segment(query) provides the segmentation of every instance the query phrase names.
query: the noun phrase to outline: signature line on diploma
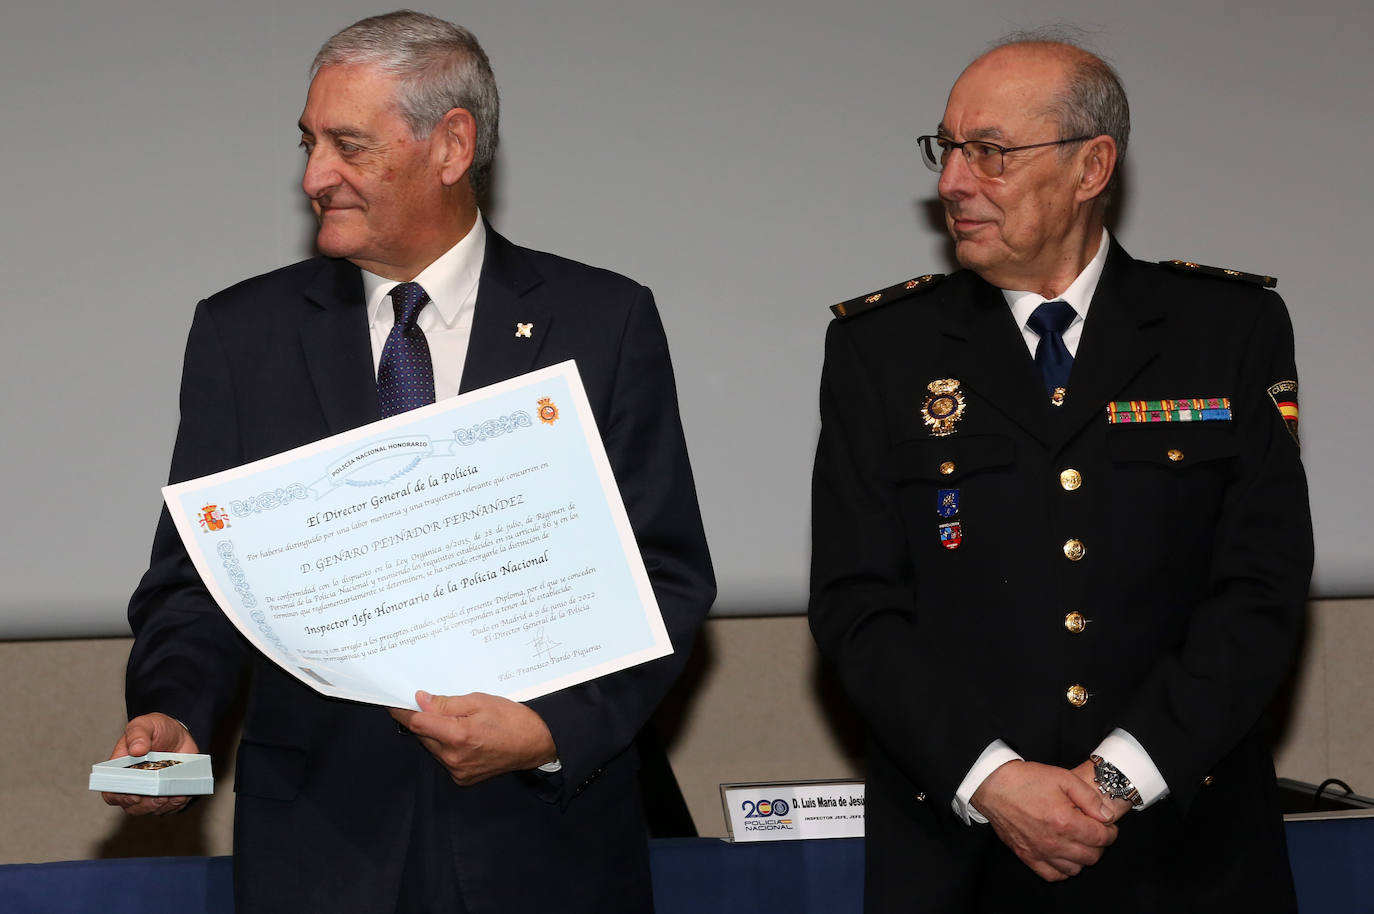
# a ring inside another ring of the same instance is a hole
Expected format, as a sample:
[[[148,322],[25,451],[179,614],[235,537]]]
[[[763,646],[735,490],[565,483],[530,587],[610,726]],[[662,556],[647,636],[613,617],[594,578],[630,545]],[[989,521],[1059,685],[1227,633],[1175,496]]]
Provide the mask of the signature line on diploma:
[[[548,659],[554,649],[560,646],[561,642],[557,642],[547,636],[543,626],[537,632],[534,638],[527,642],[533,647],[534,653],[534,657],[538,659]]]

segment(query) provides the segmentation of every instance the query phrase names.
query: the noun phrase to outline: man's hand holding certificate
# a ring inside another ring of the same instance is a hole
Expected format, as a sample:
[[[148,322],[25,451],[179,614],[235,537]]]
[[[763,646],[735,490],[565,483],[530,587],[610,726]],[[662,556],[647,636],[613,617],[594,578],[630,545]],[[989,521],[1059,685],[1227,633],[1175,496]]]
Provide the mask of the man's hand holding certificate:
[[[234,469],[165,488],[163,493],[189,554],[210,593],[246,638],[291,674],[325,695],[403,708],[416,708],[416,690],[449,695],[483,692],[521,701],[665,655],[672,650],[575,366],[569,361]]]
[[[390,715],[414,734],[448,771],[451,779],[460,786],[469,786],[500,774],[544,766],[557,761],[556,747],[547,726],[537,713],[525,705],[481,692],[458,696],[437,696],[421,691],[416,694],[421,711],[393,708]]]

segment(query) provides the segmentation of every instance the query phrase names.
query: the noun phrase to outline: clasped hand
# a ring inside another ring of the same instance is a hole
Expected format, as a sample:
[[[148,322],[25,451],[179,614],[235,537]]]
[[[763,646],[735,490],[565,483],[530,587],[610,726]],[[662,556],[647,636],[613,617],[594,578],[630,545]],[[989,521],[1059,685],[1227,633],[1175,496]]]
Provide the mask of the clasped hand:
[[[1010,761],[995,770],[971,797],[972,805],[988,820],[1000,840],[1040,877],[1048,881],[1061,881],[1081,872],[1083,868],[1096,863],[1117,837],[1117,822],[1131,804],[1103,797],[1094,783],[1092,764],[1086,761],[1072,770],[1025,761]]]

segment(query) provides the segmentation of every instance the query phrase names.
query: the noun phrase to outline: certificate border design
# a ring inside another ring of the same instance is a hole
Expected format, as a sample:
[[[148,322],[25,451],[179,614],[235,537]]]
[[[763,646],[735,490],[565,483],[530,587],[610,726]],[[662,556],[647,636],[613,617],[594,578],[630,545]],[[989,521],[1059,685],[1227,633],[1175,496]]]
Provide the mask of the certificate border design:
[[[529,397],[532,403],[556,386],[565,392],[558,397],[574,435],[553,446],[583,464],[588,495],[594,492],[603,511],[601,533],[612,553],[607,553],[607,590],[635,596],[629,603],[605,604],[602,624],[622,631],[624,625],[638,619],[644,633],[622,643],[601,660],[587,656],[547,672],[546,680],[524,675],[506,689],[500,677],[445,681],[444,690],[487,691],[521,702],[673,653],[674,652],[575,362],[567,361],[542,369],[215,474],[165,487],[163,493],[174,521],[207,590],[246,639],[295,678],[324,695],[387,706],[415,707],[413,692],[390,680],[373,682],[364,664],[356,671],[338,666],[328,681],[302,671],[296,654],[271,627],[278,623],[261,608],[230,540],[213,544],[197,534],[195,507],[215,491],[258,477],[276,474],[313,477],[321,472],[321,457],[329,469],[306,489],[306,500],[318,500],[343,487],[345,474],[368,465],[367,456],[386,454],[393,466],[428,457],[454,457],[463,452],[458,431],[475,443],[535,425],[529,411],[507,407],[495,418],[467,424],[435,427],[445,413],[480,413],[483,401]],[[276,484],[265,479],[257,496],[224,492],[256,507],[273,510],[300,499],[296,483]]]

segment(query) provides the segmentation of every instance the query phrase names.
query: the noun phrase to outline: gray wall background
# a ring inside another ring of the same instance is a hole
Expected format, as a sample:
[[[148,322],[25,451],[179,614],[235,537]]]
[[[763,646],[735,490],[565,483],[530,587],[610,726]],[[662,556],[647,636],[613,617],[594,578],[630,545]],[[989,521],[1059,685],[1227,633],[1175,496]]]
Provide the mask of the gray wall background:
[[[1122,74],[1134,105],[1127,192],[1114,227],[1127,249],[1142,259],[1182,258],[1277,276],[1296,323],[1304,440],[1317,526],[1319,596],[1374,595],[1370,517],[1374,501],[1363,471],[1374,444],[1369,283],[1374,184],[1371,180],[1374,5],[1330,0],[1305,4],[1048,0],[1039,3],[738,0],[562,0],[479,0],[424,8],[474,29],[490,54],[503,97],[503,136],[492,221],[513,240],[625,272],[655,289],[673,347],[684,416],[721,586],[719,613],[797,612],[804,608],[810,465],[816,430],[815,399],[828,304],[925,272],[951,269],[943,233],[931,217],[935,175],[922,168],[912,140],[937,125],[951,80],[988,41],[1011,29],[1061,20],[1087,27]],[[4,186],[0,241],[5,478],[0,494],[0,639],[125,634],[124,602],[145,562],[175,425],[182,346],[195,301],[242,278],[309,255],[312,223],[300,188],[296,129],[310,57],[330,32],[383,7],[351,0],[125,0],[9,3],[0,17],[0,179]]]

